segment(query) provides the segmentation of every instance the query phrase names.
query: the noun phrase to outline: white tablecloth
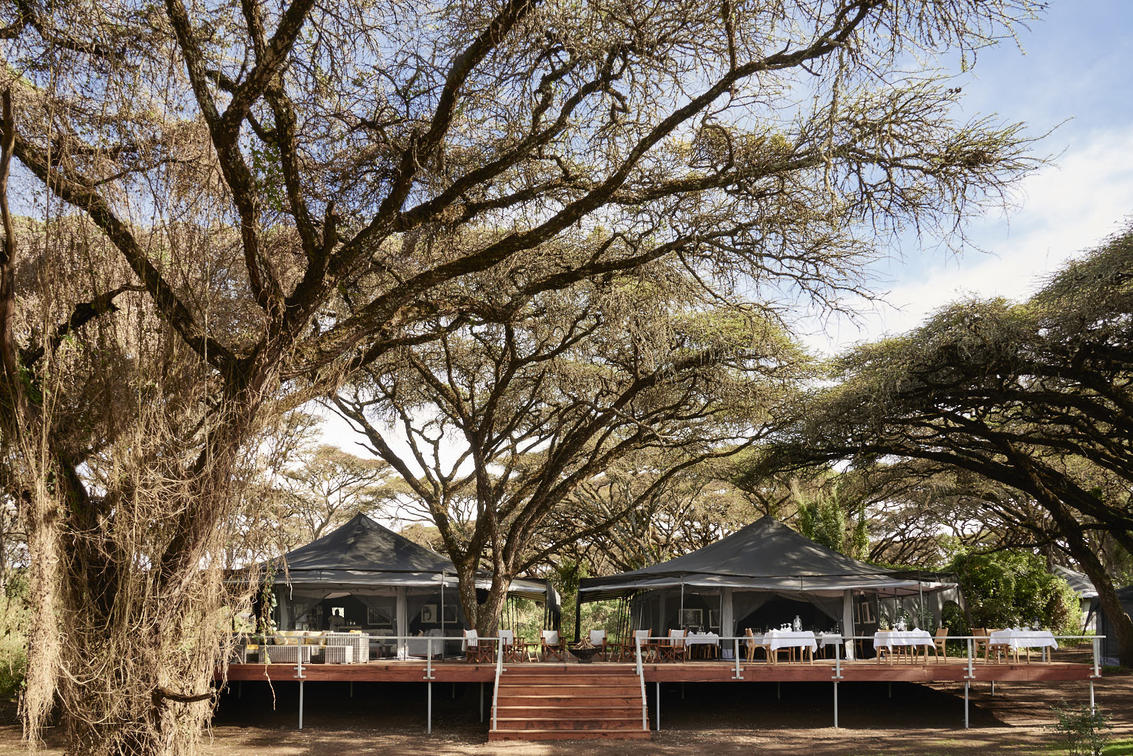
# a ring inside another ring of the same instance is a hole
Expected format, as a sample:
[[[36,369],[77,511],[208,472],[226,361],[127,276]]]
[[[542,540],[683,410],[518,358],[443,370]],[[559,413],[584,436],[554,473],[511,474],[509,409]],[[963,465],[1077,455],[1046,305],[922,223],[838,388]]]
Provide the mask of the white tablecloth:
[[[837,633],[819,633],[817,636],[818,643],[824,648],[841,645],[843,642],[843,638],[841,634]]]
[[[927,646],[933,646],[933,637],[928,631],[915,629],[906,631],[879,631],[874,634],[874,647],[892,649],[896,647]]]
[[[817,650],[817,641],[815,635],[812,631],[771,630],[764,634],[762,640],[764,645],[772,651],[782,648],[801,647],[809,647],[812,651]]]
[[[1009,629],[992,632],[989,637],[989,645],[1004,645],[1015,651],[1021,648],[1047,648],[1058,649],[1058,644],[1051,631],[1045,630],[1020,630]]]
[[[718,634],[710,632],[706,633],[693,633],[689,632],[686,637],[686,643],[689,645],[718,645],[720,639]]]

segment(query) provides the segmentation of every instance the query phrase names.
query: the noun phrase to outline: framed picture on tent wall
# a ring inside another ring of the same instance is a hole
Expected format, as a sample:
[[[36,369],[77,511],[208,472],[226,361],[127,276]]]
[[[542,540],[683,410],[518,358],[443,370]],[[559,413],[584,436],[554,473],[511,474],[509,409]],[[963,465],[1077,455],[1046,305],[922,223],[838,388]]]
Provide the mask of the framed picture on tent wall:
[[[686,608],[682,610],[681,619],[681,623],[682,627],[700,627],[703,623],[703,611],[699,608]]]
[[[434,624],[439,623],[438,606],[437,604],[426,604],[422,606],[421,615],[421,622],[425,624]]]

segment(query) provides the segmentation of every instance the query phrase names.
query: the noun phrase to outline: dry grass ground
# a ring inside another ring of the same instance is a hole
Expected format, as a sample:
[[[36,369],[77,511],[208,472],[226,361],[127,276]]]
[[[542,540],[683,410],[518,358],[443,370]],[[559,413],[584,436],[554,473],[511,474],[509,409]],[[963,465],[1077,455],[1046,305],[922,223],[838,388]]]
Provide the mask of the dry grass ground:
[[[981,749],[988,753],[1049,753],[1057,751],[1051,706],[1084,704],[1089,698],[1086,683],[998,685],[994,697],[985,683],[972,690],[971,730],[962,730],[962,686],[894,684],[891,692],[886,684],[857,683],[841,685],[841,729],[832,728],[832,687],[824,684],[783,684],[780,699],[774,684],[690,684],[665,686],[662,691],[662,729],[649,744],[585,743],[533,744],[487,744],[486,726],[479,723],[479,685],[434,685],[434,735],[424,734],[425,702],[424,684],[356,684],[352,698],[347,683],[307,685],[305,730],[296,730],[297,685],[276,685],[274,707],[268,685],[245,683],[242,691],[230,690],[221,701],[207,755],[406,754],[412,756],[503,754],[523,755],[655,753],[660,754],[718,753],[897,754],[959,754]],[[1133,675],[1108,676],[1097,684],[1098,704],[1113,718],[1113,739],[1121,744],[1106,754],[1133,753]],[[12,707],[7,707],[0,733],[0,753],[18,753],[22,749]],[[651,707],[655,690],[648,690]]]

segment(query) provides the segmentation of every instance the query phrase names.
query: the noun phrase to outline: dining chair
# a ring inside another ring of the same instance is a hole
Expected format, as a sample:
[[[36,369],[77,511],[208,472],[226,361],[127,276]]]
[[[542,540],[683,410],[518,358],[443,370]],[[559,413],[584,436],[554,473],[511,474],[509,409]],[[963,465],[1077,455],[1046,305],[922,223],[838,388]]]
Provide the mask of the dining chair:
[[[561,639],[558,631],[544,629],[541,633],[540,644],[541,655],[542,661],[547,661],[549,657],[554,657],[563,660],[563,648]]]
[[[503,654],[505,661],[514,662],[525,661],[525,655],[524,653],[527,643],[521,640],[517,640],[513,629],[502,629],[499,631],[500,641],[503,645]]]
[[[656,641],[651,640],[652,632],[652,628],[644,629],[634,630],[628,643],[623,645],[623,657],[631,661],[636,661],[636,650],[638,642],[640,642],[642,662],[654,662],[658,661],[658,645]]]
[[[604,660],[608,660],[608,647],[606,633],[606,629],[598,629],[594,630],[590,630],[588,634],[588,638],[591,645],[602,650],[600,652]]]
[[[973,627],[971,630],[971,635],[974,636],[973,645],[973,656],[979,656],[982,647],[986,660],[988,649],[987,649],[989,637],[988,629],[981,627]]]
[[[467,662],[474,663],[483,663],[486,661],[485,652],[485,645],[480,642],[477,630],[473,629],[463,631],[463,643]]]
[[[670,629],[668,636],[662,643],[661,648],[661,656],[663,660],[680,661],[687,661],[687,655],[688,647],[685,640],[687,631],[683,629]]]
[[[948,627],[937,627],[933,641],[933,651],[938,662],[943,655],[945,663],[947,660],[946,640],[948,633]]]

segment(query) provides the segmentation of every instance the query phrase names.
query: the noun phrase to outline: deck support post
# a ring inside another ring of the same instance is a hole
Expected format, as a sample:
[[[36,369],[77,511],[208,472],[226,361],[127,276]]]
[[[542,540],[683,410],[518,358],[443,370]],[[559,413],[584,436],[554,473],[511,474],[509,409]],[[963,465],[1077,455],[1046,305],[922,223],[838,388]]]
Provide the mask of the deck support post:
[[[995,694],[995,682],[993,679],[991,682],[991,687],[990,694],[993,695]]]
[[[484,721],[484,683],[480,681],[479,686],[479,720],[482,724]]]
[[[660,683],[659,681],[655,683],[655,729],[660,732],[661,712],[661,698]]]
[[[353,699],[354,695],[354,683],[351,679],[351,681],[349,681],[349,698]]]
[[[887,683],[888,693],[888,698],[892,700],[892,682],[888,682],[890,683]]]
[[[838,686],[838,680],[834,680],[833,685],[834,720],[834,728],[839,728],[839,709]]]
[[[431,734],[432,730],[432,682],[428,680],[427,685],[427,734]]]
[[[969,695],[970,681],[965,680],[964,685],[964,728],[969,730]]]
[[[685,701],[685,684],[682,680],[681,685],[681,699]]]
[[[240,699],[242,698],[242,682],[244,681],[238,681],[237,686],[237,698]]]
[[[303,728],[304,698],[304,681],[299,679],[299,692],[298,715],[298,728],[301,732]]]
[[[777,700],[781,702],[781,681],[777,681]]]

